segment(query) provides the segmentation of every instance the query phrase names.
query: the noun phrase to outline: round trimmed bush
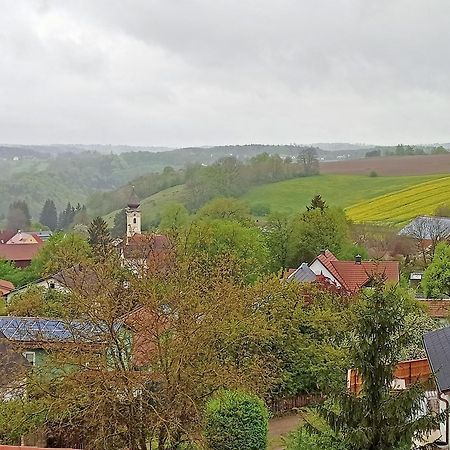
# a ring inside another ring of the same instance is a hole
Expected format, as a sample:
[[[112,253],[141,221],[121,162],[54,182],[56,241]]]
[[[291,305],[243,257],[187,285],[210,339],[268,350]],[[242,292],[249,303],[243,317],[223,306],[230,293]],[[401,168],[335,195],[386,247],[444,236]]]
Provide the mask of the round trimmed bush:
[[[263,401],[255,395],[239,391],[234,391],[224,390],[209,401],[206,408],[204,433],[208,448],[211,450],[266,450],[267,446],[268,418],[268,411]]]

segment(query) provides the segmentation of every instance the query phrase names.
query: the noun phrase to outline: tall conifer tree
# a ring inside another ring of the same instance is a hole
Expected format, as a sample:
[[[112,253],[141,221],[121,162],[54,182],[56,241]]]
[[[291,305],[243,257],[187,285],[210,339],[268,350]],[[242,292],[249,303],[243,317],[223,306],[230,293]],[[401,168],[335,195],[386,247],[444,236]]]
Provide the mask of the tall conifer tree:
[[[57,227],[58,221],[57,215],[57,211],[53,200],[47,199],[43,207],[42,211],[40,215],[40,224],[47,226],[50,230],[54,231]]]

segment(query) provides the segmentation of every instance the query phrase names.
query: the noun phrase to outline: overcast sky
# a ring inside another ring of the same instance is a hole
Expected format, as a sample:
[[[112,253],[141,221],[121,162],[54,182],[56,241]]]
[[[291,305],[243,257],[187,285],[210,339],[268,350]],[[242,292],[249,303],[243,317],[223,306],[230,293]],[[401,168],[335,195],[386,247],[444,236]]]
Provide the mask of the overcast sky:
[[[0,143],[90,143],[181,146],[250,143],[310,143],[314,142],[417,143],[450,141],[450,2],[445,0],[74,0],[1,0],[0,9]]]

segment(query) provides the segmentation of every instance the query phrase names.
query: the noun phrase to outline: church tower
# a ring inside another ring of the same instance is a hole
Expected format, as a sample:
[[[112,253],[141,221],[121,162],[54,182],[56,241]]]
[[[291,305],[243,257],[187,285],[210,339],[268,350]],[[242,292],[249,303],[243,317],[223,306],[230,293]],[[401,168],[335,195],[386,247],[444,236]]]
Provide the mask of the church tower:
[[[141,234],[141,220],[140,201],[137,195],[133,186],[132,192],[126,208],[127,224],[127,243],[129,238],[136,234]]]

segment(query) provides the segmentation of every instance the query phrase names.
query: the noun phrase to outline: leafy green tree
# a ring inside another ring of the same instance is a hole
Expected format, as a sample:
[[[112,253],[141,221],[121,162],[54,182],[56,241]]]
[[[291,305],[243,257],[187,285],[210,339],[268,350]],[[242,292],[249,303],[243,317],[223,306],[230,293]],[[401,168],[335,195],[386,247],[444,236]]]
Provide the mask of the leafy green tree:
[[[236,272],[236,276],[247,282],[255,281],[260,276],[268,271],[270,264],[269,252],[262,232],[256,226],[246,226],[239,222],[230,220],[208,219],[196,221],[189,225],[179,234],[177,247],[182,254],[195,258],[203,258],[206,266],[214,265],[224,257],[234,261],[233,268]]]
[[[344,212],[336,208],[327,208],[323,210],[315,208],[305,212],[293,218],[291,223],[292,231],[288,253],[288,264],[292,267],[297,267],[302,262],[309,262],[324,249],[328,249],[337,255],[347,246],[350,244],[349,235],[349,227]]]
[[[303,165],[304,170],[304,174],[308,176],[311,175],[317,175],[319,172],[319,164],[317,152],[317,149],[310,147],[303,147],[300,151],[297,158]]]
[[[426,296],[430,298],[441,298],[450,296],[450,245],[444,242],[440,242],[436,247],[433,259],[431,263],[427,268],[424,273],[421,285]]]
[[[114,224],[112,229],[111,230],[111,236],[114,238],[122,237],[121,238],[125,237],[127,231],[126,227],[127,221],[126,210],[127,209],[123,208],[115,214],[114,219]]]
[[[58,220],[56,207],[53,200],[47,199],[44,205],[40,215],[40,223],[46,226],[53,231],[57,228],[57,224]]]
[[[170,231],[175,232],[182,227],[186,225],[189,219],[189,212],[183,204],[174,202],[166,205],[161,214],[161,218],[159,226],[159,229],[163,231]]]
[[[103,259],[107,257],[113,250],[112,243],[112,239],[108,229],[108,225],[104,219],[98,216],[99,217],[94,218],[89,226],[88,231],[89,236],[88,238],[88,242],[91,247],[94,254],[98,257]]]
[[[332,395],[316,413],[311,411],[306,417],[310,432],[319,436],[332,436],[335,442],[344,444],[344,448],[355,450],[406,450],[412,447],[413,438],[419,439],[432,430],[437,428],[442,417],[429,411],[423,411],[423,403],[424,389],[418,383],[402,391],[393,391],[394,372],[402,350],[408,343],[412,330],[407,328],[405,318],[416,306],[414,300],[394,286],[386,288],[380,280],[374,280],[374,290],[366,291],[356,309],[354,323],[354,337],[351,347],[352,362],[362,379],[361,391],[355,394],[346,389]]]
[[[435,155],[442,154],[448,154],[449,152],[442,146],[437,146],[439,147],[434,147],[431,152],[431,154]]]
[[[64,300],[65,294],[55,289],[47,289],[41,286],[31,286],[31,287],[21,291],[13,295],[7,307],[7,314],[10,315],[22,317],[40,317],[59,318],[65,316]]]
[[[26,230],[30,228],[31,224],[31,216],[26,202],[21,200],[10,203],[7,218],[7,229],[12,230]]]
[[[0,259],[0,279],[3,279],[9,281],[14,284],[15,287],[19,287],[32,281],[39,278],[39,274],[35,273],[32,267],[28,267],[23,269],[16,267],[12,262]]]
[[[206,204],[198,211],[197,216],[200,217],[204,217],[214,219],[218,219],[235,220],[241,222],[248,222],[250,213],[249,207],[242,201],[238,199],[229,197],[228,198],[220,197],[212,200]]]
[[[67,233],[63,232],[59,232],[54,234],[40,250],[38,254],[31,264],[30,269],[41,276],[53,275],[63,269],[66,269],[85,262],[92,257],[92,251],[90,246],[86,240],[81,234],[74,232]]]
[[[254,395],[243,392],[235,391],[222,391],[207,403],[206,407],[205,420],[205,429],[204,433],[208,449],[213,450],[266,450],[267,446],[268,420],[268,411],[263,401]]]

